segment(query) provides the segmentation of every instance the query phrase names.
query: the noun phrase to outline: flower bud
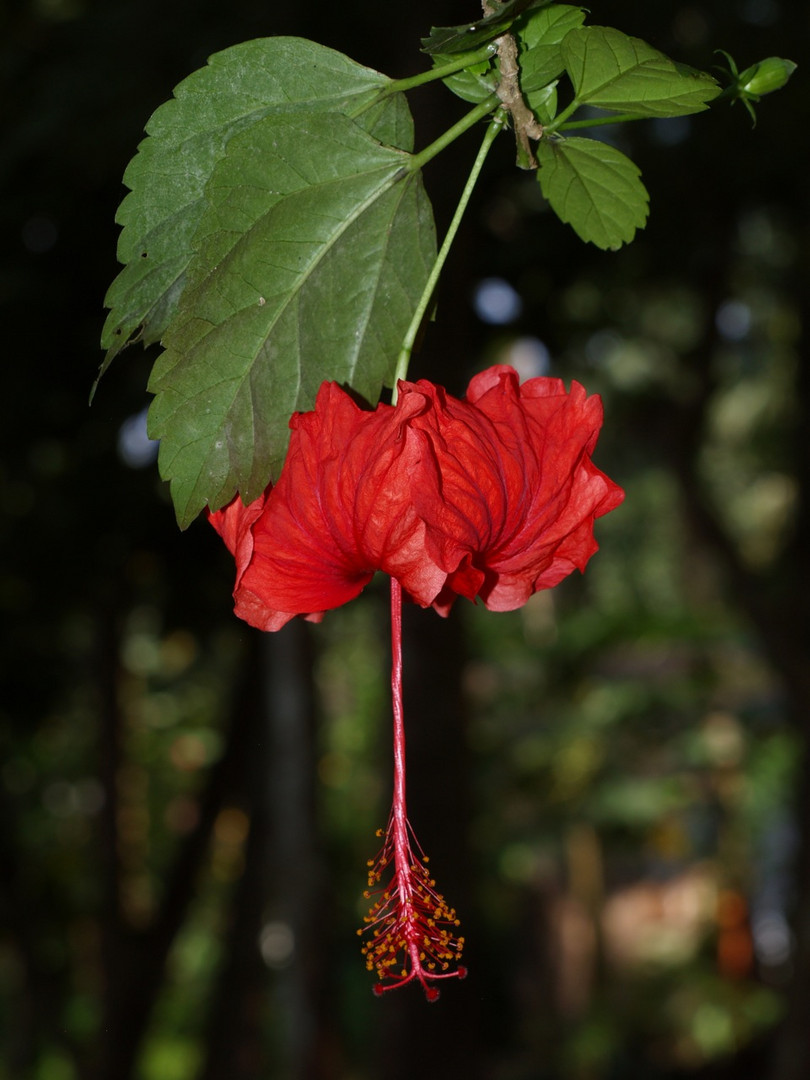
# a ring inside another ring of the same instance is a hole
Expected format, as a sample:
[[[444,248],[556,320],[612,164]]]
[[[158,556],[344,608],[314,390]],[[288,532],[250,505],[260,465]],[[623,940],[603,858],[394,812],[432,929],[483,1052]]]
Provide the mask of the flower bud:
[[[758,98],[781,88],[785,85],[797,66],[793,61],[776,57],[770,57],[752,65],[736,77],[737,91],[740,96]]]

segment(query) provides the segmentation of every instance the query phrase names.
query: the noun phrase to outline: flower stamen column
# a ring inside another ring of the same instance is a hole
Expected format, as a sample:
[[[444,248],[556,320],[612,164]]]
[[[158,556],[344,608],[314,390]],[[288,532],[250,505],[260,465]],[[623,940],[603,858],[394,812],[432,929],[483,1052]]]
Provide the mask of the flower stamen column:
[[[462,965],[449,970],[461,957],[464,941],[456,932],[460,923],[456,913],[436,890],[428,868],[428,861],[407,819],[405,743],[402,679],[402,591],[399,581],[391,578],[393,748],[394,756],[394,779],[392,807],[382,846],[375,859],[369,861],[367,898],[376,898],[358,934],[370,933],[362,949],[368,969],[376,972],[379,981],[373,990],[378,995],[416,980],[422,985],[428,1002],[438,1000],[439,991],[432,981],[453,977],[465,978],[467,971]],[[383,885],[383,877],[390,872],[390,879]]]

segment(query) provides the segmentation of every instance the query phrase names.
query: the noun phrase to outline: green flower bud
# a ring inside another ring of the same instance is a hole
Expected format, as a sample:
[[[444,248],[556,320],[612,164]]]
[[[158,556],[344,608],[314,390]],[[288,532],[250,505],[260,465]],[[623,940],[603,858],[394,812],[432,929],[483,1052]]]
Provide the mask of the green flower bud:
[[[776,57],[769,57],[751,66],[737,76],[736,84],[738,93],[742,97],[749,97],[755,99],[779,89],[785,85],[797,66],[793,61]]]

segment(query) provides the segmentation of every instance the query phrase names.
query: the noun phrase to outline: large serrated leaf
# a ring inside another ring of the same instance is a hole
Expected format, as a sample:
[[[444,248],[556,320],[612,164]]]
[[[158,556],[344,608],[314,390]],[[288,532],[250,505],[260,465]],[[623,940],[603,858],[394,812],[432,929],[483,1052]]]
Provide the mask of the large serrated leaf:
[[[233,135],[273,113],[303,110],[353,115],[369,107],[356,121],[382,142],[410,151],[413,137],[410,113],[402,94],[375,100],[391,80],[332,50],[303,39],[278,37],[249,41],[211,56],[207,66],[193,73],[175,89],[173,98],[159,108],[147,124],[147,136],[125,172],[124,182],[131,190],[119,208],[117,222],[123,226],[117,257],[125,266],[108,291],[105,303],[111,309],[102,333],[102,345],[108,352],[101,372],[126,345],[137,338],[148,344],[160,340],[176,309],[186,283],[184,275],[193,252],[193,236],[206,207],[204,188]]]
[[[591,26],[572,29],[562,42],[563,59],[579,103],[643,117],[668,117],[686,115],[707,109],[707,103],[720,92],[719,86],[709,74],[678,65],[643,41],[626,35],[613,28]]]
[[[454,54],[475,49],[498,37],[508,30],[517,17],[525,10],[547,6],[552,0],[508,0],[500,5],[496,0],[493,13],[472,23],[449,27],[432,27],[430,35],[422,40],[422,51],[431,54]]]
[[[636,230],[645,226],[648,212],[648,194],[640,179],[640,170],[632,161],[614,147],[599,141],[580,137],[572,137],[561,140],[542,140],[538,146],[538,177],[543,194],[559,218],[570,225],[582,240],[593,243],[603,249],[615,250],[632,240]]]
[[[288,439],[287,421],[292,411],[311,408],[319,385],[326,377],[346,384],[373,403],[392,376],[398,351],[435,257],[435,236],[429,202],[408,154],[379,144],[350,120],[338,115],[299,112],[271,115],[231,139],[205,190],[209,208],[203,213],[194,241],[197,251],[188,269],[189,283],[149,384],[156,396],[149,419],[151,437],[161,439],[160,473],[170,480],[178,521],[184,528],[206,504],[216,510],[238,491],[246,502],[256,497],[280,468]]]

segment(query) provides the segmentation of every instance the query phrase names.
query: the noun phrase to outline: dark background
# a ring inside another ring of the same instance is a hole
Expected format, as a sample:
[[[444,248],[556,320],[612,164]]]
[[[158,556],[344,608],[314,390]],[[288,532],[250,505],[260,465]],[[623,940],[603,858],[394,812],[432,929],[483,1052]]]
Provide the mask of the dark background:
[[[495,146],[440,289],[438,316],[412,369],[461,393],[470,374],[488,363],[548,349],[551,371],[604,395],[607,419],[596,461],[628,490],[625,506],[597,527],[602,548],[586,573],[508,617],[460,606],[449,620],[409,610],[406,649],[411,816],[447,898],[462,912],[470,976],[429,1007],[415,989],[374,999],[357,944],[366,866],[389,800],[386,611],[380,588],[313,628],[296,623],[277,635],[256,635],[231,616],[231,563],[213,532],[199,522],[180,535],[154,465],[120,452],[122,429],[145,408],[150,356],[134,348],[116,362],[89,408],[106,288],[114,276],[120,179],[150,113],[211,53],[255,35],[302,34],[396,77],[423,69],[417,43],[428,29],[477,17],[465,3],[267,5],[250,2],[40,0],[2,6],[0,188],[3,415],[0,748],[0,1077],[46,1080],[476,1077],[498,1080],[659,1080],[690,1077],[798,1079],[810,1076],[810,807],[806,760],[810,714],[808,646],[808,419],[807,6],[800,0],[593,4],[591,19],[641,37],[679,60],[707,69],[723,47],[743,66],[771,54],[801,63],[787,89],[763,101],[755,130],[739,104],[683,121],[638,124],[619,133],[652,194],[648,229],[617,255],[586,247],[543,208],[533,177],[515,172],[507,137]],[[426,171],[441,234],[476,148],[471,132]],[[440,86],[411,95],[420,147],[454,123],[466,107]],[[510,283],[523,307],[508,324],[492,326],[475,315],[476,287],[491,276]]]

